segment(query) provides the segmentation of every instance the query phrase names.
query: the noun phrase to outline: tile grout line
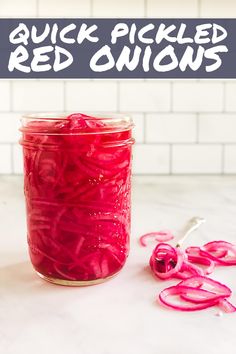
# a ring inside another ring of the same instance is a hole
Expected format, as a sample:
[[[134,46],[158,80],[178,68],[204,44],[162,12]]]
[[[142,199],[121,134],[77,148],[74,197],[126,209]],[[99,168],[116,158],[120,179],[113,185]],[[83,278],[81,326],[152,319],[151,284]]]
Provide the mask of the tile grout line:
[[[197,14],[200,19],[201,16],[201,0],[198,0],[197,5]]]
[[[173,113],[173,96],[174,86],[172,80],[170,83],[170,112]]]
[[[36,17],[39,17],[39,0],[36,0]]]
[[[147,144],[147,114],[145,111],[143,114],[144,119],[143,117],[144,120],[143,123],[144,124],[143,129],[144,130],[143,135],[143,143],[146,144]]]
[[[10,146],[10,164],[11,170],[10,174],[14,174],[14,164],[13,149],[13,143],[11,143]]]
[[[226,113],[226,84],[227,83],[223,82],[223,102],[222,113]]]
[[[198,111],[196,114],[196,144],[199,144],[199,129],[200,119],[200,115]]]
[[[120,112],[120,83],[118,80],[116,83],[117,87],[116,102],[116,110],[119,114]]]
[[[13,82],[12,79],[9,83],[9,88],[10,100],[9,105],[10,105],[9,109],[10,107],[9,112],[11,112],[12,114],[13,110]]]
[[[63,105],[64,111],[65,113],[67,109],[66,98],[66,81],[63,81]]]
[[[225,145],[223,142],[222,146],[221,157],[221,173],[222,175],[226,174],[224,173],[225,167],[225,157],[224,159],[225,155]]]
[[[94,9],[94,5],[93,0],[90,0],[90,17],[93,17]]]
[[[169,144],[169,150],[170,148],[169,155],[169,175],[173,175],[173,144]]]
[[[148,13],[147,8],[148,8],[147,1],[149,0],[144,0],[144,17],[148,17],[147,14]]]

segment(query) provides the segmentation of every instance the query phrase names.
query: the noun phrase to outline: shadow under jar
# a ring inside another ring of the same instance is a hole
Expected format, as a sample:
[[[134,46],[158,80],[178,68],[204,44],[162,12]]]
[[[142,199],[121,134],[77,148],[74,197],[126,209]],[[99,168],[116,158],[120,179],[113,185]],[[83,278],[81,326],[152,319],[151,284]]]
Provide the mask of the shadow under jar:
[[[131,191],[131,167],[132,145],[135,141],[132,137],[132,119],[121,115],[88,116],[83,114],[76,113],[71,115],[47,114],[36,114],[22,117],[22,137],[20,142],[23,147],[24,169],[24,188],[26,204],[27,222],[27,237],[31,261],[38,275],[44,279],[53,283],[72,286],[90,285],[102,282],[118,273],[124,265],[129,252]]]

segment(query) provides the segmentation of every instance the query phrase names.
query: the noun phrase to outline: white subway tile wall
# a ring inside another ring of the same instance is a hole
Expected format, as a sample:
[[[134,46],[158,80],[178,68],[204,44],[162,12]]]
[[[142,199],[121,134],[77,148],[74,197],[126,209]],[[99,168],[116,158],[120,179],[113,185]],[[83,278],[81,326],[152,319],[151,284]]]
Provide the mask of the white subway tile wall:
[[[235,142],[236,138],[235,139],[236,131],[236,114],[209,114],[200,114],[199,119],[199,143],[231,143]]]
[[[4,111],[5,112],[10,111],[11,107],[11,101],[10,86],[10,82],[4,81],[0,81],[0,98],[1,96],[0,103],[0,111]]]
[[[234,0],[225,0],[223,1],[219,0],[213,1],[215,0],[200,0],[199,3],[200,7],[199,12],[200,17],[211,18],[235,18],[236,12],[236,1]]]
[[[175,18],[194,17],[198,17],[199,8],[198,5],[198,0],[183,0],[179,1],[173,0],[147,0],[147,15],[148,17],[157,18],[163,17],[168,18]]]
[[[119,107],[121,111],[133,112],[134,111],[152,112],[157,111],[162,112],[166,112],[170,111],[171,105],[171,87],[170,83],[164,81],[160,82],[156,80],[154,81],[147,81],[143,82],[131,80],[133,81],[128,81],[120,82],[119,102]]]
[[[236,145],[226,145],[224,151],[224,172],[228,174],[236,174]]]
[[[36,0],[0,0],[0,17],[10,18],[17,17],[17,18],[21,17],[25,17],[25,18],[29,17],[33,17],[37,16],[37,4],[38,4]]]
[[[12,107],[13,111],[56,111],[60,111],[64,109],[64,87],[63,82],[57,81],[52,81],[44,80],[46,81],[32,80],[28,80],[20,81],[22,80],[12,82]]]
[[[148,174],[166,174],[170,173],[170,160],[169,162],[170,146],[168,145],[159,145],[158,148],[153,149],[153,145],[145,144],[137,144],[134,148],[133,171],[135,174],[139,174],[143,175]]]
[[[70,81],[65,84],[65,109],[71,111],[113,111],[117,110],[117,85],[115,81],[97,81]]]
[[[184,174],[182,173],[191,174],[202,174],[203,172],[209,174],[218,174],[222,172],[222,147],[219,145],[215,145],[213,146],[201,144],[197,145],[192,145],[182,144],[173,146],[172,155],[173,160],[172,169],[173,174]]]
[[[15,174],[19,174],[23,173],[23,160],[22,149],[20,145],[18,144],[13,144],[12,149],[12,156],[11,156],[13,164],[13,173]]]
[[[12,146],[9,144],[1,144],[0,147],[0,174],[10,174],[12,171]]]
[[[223,103],[224,93],[223,86],[221,83],[211,82],[197,82],[186,81],[179,83],[173,83],[173,110],[177,112],[222,112],[224,101]]]
[[[122,112],[132,116],[135,124],[134,133],[136,144],[134,151],[134,174],[236,174],[236,82],[232,80],[100,80],[18,80],[9,81],[0,80],[0,174],[22,173],[23,168],[21,147],[18,143],[20,133],[18,131],[20,117],[24,112],[49,111],[101,111]],[[178,18],[189,17],[236,17],[236,0],[219,1],[209,0],[94,0],[0,0],[0,17],[91,17],[147,17],[151,18],[160,17]]]
[[[236,91],[236,83],[232,82],[228,83],[226,83],[225,88],[226,99],[225,102],[225,110],[229,112],[236,112],[236,99],[235,95]]]
[[[196,143],[197,139],[197,114],[190,114],[182,113],[184,114],[174,113],[156,113],[152,114],[146,114],[146,139],[147,143],[184,143],[182,142],[191,143]]]
[[[69,1],[61,0],[38,0],[37,5],[38,3],[38,16],[41,17],[61,17],[63,18],[68,17],[72,18],[73,17],[90,17],[91,13],[91,8],[90,1],[88,0],[67,0]],[[21,0],[19,0],[20,3]]]
[[[145,2],[142,0],[120,0],[116,1],[106,0],[93,0],[92,3],[93,4],[92,9],[92,15],[95,17],[111,17],[122,18],[142,17],[144,16],[145,6]]]

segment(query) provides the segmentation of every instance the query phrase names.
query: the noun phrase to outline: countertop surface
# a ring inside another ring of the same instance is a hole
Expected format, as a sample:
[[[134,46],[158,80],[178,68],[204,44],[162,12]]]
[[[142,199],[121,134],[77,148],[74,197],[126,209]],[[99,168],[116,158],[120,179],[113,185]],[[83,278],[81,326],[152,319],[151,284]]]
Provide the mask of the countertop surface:
[[[138,238],[142,233],[165,228],[172,229],[180,238],[181,230],[187,220],[193,216],[204,216],[207,221],[185,244],[200,245],[211,240],[223,239],[236,243],[236,177],[165,177],[135,178],[133,185],[133,191],[131,252],[125,267],[118,276],[102,284],[90,287],[76,288],[63,287],[50,284],[40,279],[34,272],[30,264],[27,252],[24,200],[22,188],[22,176],[0,177],[0,218],[1,222],[0,257],[0,354],[52,354],[95,354],[199,354],[200,352],[210,354],[235,353],[236,343],[235,329],[236,325],[236,314],[225,314],[218,316],[220,310],[215,307],[202,311],[189,313],[177,312],[163,307],[155,300],[159,291],[165,287],[176,284],[175,280],[163,282],[154,279],[147,266],[153,244],[146,248],[139,247]],[[212,277],[232,287],[233,292],[232,301],[236,305],[236,267],[222,268],[218,267]]]

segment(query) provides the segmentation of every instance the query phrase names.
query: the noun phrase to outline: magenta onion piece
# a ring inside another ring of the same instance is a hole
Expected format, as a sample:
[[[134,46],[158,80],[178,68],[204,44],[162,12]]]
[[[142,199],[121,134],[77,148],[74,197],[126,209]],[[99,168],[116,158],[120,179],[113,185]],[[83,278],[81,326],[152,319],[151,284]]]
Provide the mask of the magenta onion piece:
[[[231,294],[231,290],[225,285],[212,279],[206,277],[200,276],[193,276],[181,282],[175,286],[170,287],[165,289],[159,294],[159,298],[161,303],[176,310],[187,311],[194,311],[199,310],[218,305],[222,308],[227,312],[235,312],[235,307],[231,303],[226,300]],[[180,303],[175,303],[170,297],[179,295]],[[204,289],[204,286],[210,287],[210,290]],[[185,302],[180,301],[184,300]]]
[[[144,247],[148,246],[147,245],[146,241],[150,238],[154,238],[155,241],[162,242],[166,242],[171,240],[175,237],[174,236],[171,232],[172,231],[166,230],[162,230],[164,231],[153,232],[147,233],[141,236],[139,240],[141,245]]]
[[[161,279],[169,279],[175,277],[180,279],[184,279],[194,275],[205,275],[202,269],[196,265],[189,262],[185,253],[181,248],[177,247],[172,247],[171,245],[164,243],[159,243],[154,250],[151,256],[149,264],[155,276]]]
[[[215,267],[215,262],[209,258],[205,257],[200,255],[200,248],[198,247],[188,247],[185,251],[187,255],[188,262],[192,263],[196,264],[195,263],[207,266],[207,267],[203,269],[204,274],[207,275],[212,273]]]
[[[83,281],[95,280],[116,274],[123,267],[129,252],[130,216],[130,206],[131,146],[133,142],[130,125],[111,122],[110,118],[91,117],[80,113],[76,113],[64,118],[40,118],[24,119],[21,144],[23,145],[24,157],[25,193],[26,200],[29,250],[32,263],[37,272],[51,278]]]
[[[200,267],[185,260],[182,265],[181,269],[175,275],[175,277],[181,279],[185,279],[190,277],[194,275],[203,276],[204,274],[204,272]]]
[[[190,303],[189,301],[185,302],[182,301],[180,304],[175,304],[172,299],[171,301],[171,296],[179,295],[180,297],[181,295],[180,300],[184,300],[183,299],[184,294],[186,296],[191,295],[191,299],[193,296],[198,297],[200,296],[204,297],[206,295],[207,291],[200,289],[183,286],[177,285],[179,286],[173,286],[165,289],[160,292],[159,297],[160,302],[166,306],[176,310],[185,311],[191,311],[202,310],[216,305],[219,301],[219,299],[212,300],[206,301],[208,302]]]
[[[203,289],[204,286],[209,288],[211,289],[205,289],[203,290],[208,290],[210,293],[227,296],[230,296],[232,292],[231,292],[230,288],[223,284],[217,281],[207,277],[203,276],[193,276],[179,283],[179,285],[190,286],[190,287],[199,288]]]
[[[206,244],[202,247],[200,249],[200,253],[201,255],[210,259],[221,265],[227,266],[236,265],[236,246],[228,242],[224,241],[214,241]],[[227,252],[225,255],[220,257],[214,254],[214,253],[219,251],[226,252]],[[234,256],[230,256],[230,253],[234,254],[232,255]]]
[[[219,307],[227,313],[231,313],[236,312],[236,307],[230,302],[226,299],[220,299],[219,303]]]
[[[156,276],[161,279],[166,279],[170,278],[175,274],[180,271],[181,268],[183,264],[185,257],[184,252],[179,248],[175,248],[165,243],[159,243],[155,248],[151,256],[149,264],[155,276]]]
[[[225,266],[236,265],[236,246],[226,241],[214,241],[206,244],[202,247],[189,247],[184,251],[177,247],[173,247],[167,243],[161,242],[156,246],[152,253],[149,263],[152,271],[155,276],[163,280],[173,278],[178,278],[182,280],[178,285],[172,286],[161,291],[159,295],[159,301],[166,306],[176,310],[185,311],[193,311],[205,309],[216,305],[221,308],[224,312],[229,313],[236,312],[236,307],[228,299],[232,292],[230,288],[223,284],[205,276],[211,274],[217,264]],[[145,234],[140,239],[141,246],[146,246],[146,240],[152,237],[157,241],[162,241],[172,235],[169,231],[165,233],[162,231]],[[174,299],[177,295],[180,302],[176,304]]]

